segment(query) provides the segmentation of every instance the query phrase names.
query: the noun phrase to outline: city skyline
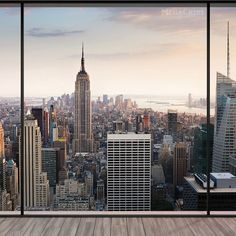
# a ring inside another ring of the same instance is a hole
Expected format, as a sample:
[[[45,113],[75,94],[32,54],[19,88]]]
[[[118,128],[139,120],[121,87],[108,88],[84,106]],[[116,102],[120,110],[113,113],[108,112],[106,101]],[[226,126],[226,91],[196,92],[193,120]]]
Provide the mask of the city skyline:
[[[90,72],[92,96],[100,94],[132,94],[143,95],[147,94],[160,95],[179,95],[191,93],[196,96],[205,96],[206,92],[206,52],[205,27],[206,13],[204,8],[151,8],[147,7],[143,8],[103,8],[43,8],[38,9],[26,8],[25,19],[25,96],[58,96],[64,93],[73,93],[72,83],[79,68],[81,42],[84,40],[87,54],[88,68]],[[0,9],[0,19],[8,19],[6,26],[1,26],[0,30],[7,36],[0,40],[4,45],[11,45],[10,50],[6,50],[9,46],[3,47],[3,56],[6,62],[11,62],[11,66],[7,65],[2,68],[0,76],[7,78],[1,92],[1,96],[19,96],[20,85],[15,78],[19,76],[19,58],[16,54],[19,49],[19,21],[18,10]],[[214,98],[216,70],[226,74],[226,57],[225,53],[226,39],[225,23],[230,19],[230,27],[234,28],[234,9],[220,8],[212,8],[212,61],[211,80],[212,86],[211,93]],[[234,32],[231,32],[231,53],[236,46]],[[176,92],[176,80],[184,86]],[[231,66],[231,77],[235,75],[234,68]],[[62,20],[58,21],[47,19],[57,19],[59,15]],[[233,65],[234,57],[232,52],[231,60]],[[9,30],[8,24],[14,26]],[[167,69],[170,64],[173,70]],[[9,69],[13,67],[17,68],[15,70]],[[199,69],[195,70],[197,64]]]
[[[216,90],[216,103],[212,100],[210,104],[210,120],[206,113],[208,103],[203,93],[206,89],[206,8],[143,8],[137,7],[107,8],[29,8],[25,7],[25,34],[24,83],[25,97],[23,111],[19,99],[5,98],[0,100],[0,210],[5,211],[132,211],[235,210],[236,194],[236,150],[235,145],[236,135],[236,82],[234,78],[233,60],[234,44],[234,18],[222,19],[226,12],[232,15],[234,11],[222,8],[213,8],[212,25],[212,72],[211,91]],[[8,55],[7,46],[14,39],[14,28],[2,26],[11,36],[11,40],[5,42],[3,53],[4,62],[10,62],[16,48],[12,47]],[[6,9],[5,15],[19,17],[18,8]],[[2,90],[10,83],[12,87],[11,92],[16,84],[9,80],[6,75]],[[9,68],[0,69],[0,73],[9,70],[14,75],[14,60]],[[209,187],[212,194],[210,207],[206,198],[209,194]],[[137,97],[128,97],[123,94],[137,94]],[[103,95],[95,99],[91,99],[96,93]],[[20,119],[23,113],[25,120]]]

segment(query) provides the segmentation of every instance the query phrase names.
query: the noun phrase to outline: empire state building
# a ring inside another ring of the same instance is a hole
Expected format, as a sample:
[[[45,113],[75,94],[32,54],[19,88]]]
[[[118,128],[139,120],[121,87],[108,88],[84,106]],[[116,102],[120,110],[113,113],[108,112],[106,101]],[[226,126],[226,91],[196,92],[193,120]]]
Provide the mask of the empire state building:
[[[83,45],[82,44],[82,49],[81,68],[77,75],[75,83],[75,94],[74,92],[75,100],[75,110],[74,129],[73,152],[74,154],[80,152],[92,152],[93,148],[93,143],[91,123],[91,100],[90,83],[89,76],[85,70],[84,49]]]

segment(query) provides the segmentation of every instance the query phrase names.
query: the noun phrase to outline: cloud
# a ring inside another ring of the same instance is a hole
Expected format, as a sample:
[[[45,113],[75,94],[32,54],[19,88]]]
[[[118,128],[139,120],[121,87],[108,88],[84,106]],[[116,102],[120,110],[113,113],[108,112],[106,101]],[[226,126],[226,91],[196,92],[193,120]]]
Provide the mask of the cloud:
[[[184,55],[182,54],[189,55],[194,55],[198,54],[201,55],[204,50],[204,45],[195,44],[189,43],[190,44],[182,43],[158,43],[154,44],[151,44],[146,46],[148,49],[140,51],[124,52],[99,53],[86,53],[86,58],[88,58],[96,60],[120,60],[129,59],[136,60],[137,58],[152,57],[160,58],[167,57],[173,57],[173,55]],[[81,54],[72,54],[65,58],[68,58],[77,59],[81,58]]]
[[[162,8],[158,7],[148,8],[129,8],[125,8],[109,9],[111,16],[106,18],[106,20],[115,21],[122,23],[127,23],[135,25],[137,27],[142,27],[148,29],[154,30],[159,32],[171,34],[176,33],[193,33],[197,31],[201,31],[205,29],[206,25],[206,12],[205,8],[194,7],[190,8],[176,7],[168,7]]]
[[[62,37],[75,34],[80,34],[85,32],[82,30],[63,30],[57,29],[51,30],[47,30],[43,28],[30,28],[26,33],[27,37],[28,36],[39,38],[54,37]]]

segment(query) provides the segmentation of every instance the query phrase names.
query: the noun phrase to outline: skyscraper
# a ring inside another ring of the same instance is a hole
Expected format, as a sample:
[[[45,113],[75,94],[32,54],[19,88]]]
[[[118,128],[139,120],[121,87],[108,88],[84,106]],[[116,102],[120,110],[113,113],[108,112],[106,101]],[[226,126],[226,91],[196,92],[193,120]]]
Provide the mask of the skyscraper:
[[[5,156],[4,147],[4,133],[1,121],[0,123],[0,157],[2,160]]]
[[[85,70],[84,55],[84,49],[82,44],[82,49],[81,68],[77,76],[75,83],[75,106],[74,115],[75,113],[74,122],[74,132],[73,149],[73,153],[80,152],[92,152],[93,148],[92,130],[91,125],[91,115],[90,84],[89,76]]]
[[[236,152],[236,148],[235,144],[236,140],[236,105],[236,81],[232,80],[229,76],[229,24],[228,22],[227,43],[227,76],[217,72],[216,91],[216,108],[215,117],[216,115],[215,124],[214,144],[213,149],[213,155],[212,172],[225,172],[229,171],[229,156],[235,156]]]
[[[24,167],[24,189],[20,191],[24,191],[24,205],[26,209],[33,208],[44,208],[48,206],[49,196],[49,182],[47,179],[47,173],[43,172],[42,171],[41,145],[42,144],[41,140],[41,136],[40,129],[38,126],[37,121],[31,113],[29,116],[28,114],[24,123],[24,155],[23,159]]]
[[[44,113],[43,116],[44,119],[43,120],[44,134],[43,133],[44,137],[44,147],[49,141],[49,132],[50,128],[49,121],[49,113],[47,107],[45,107],[43,113]]]
[[[52,105],[50,106],[49,119],[49,129],[50,143],[52,147],[54,141],[58,138],[58,132],[57,128],[56,115],[54,108],[54,106]]]
[[[207,135],[207,123],[206,125],[205,123],[200,126],[195,128],[194,132],[194,136],[193,155],[193,159],[191,160],[191,164],[195,173],[202,173],[206,174],[207,172],[207,160],[206,155],[207,149],[206,151]],[[209,143],[209,150],[210,168],[210,172],[212,169],[212,156],[213,150],[214,130],[214,125],[210,123],[209,128],[209,135],[208,137],[210,142]]]
[[[175,146],[174,152],[173,167],[173,183],[175,187],[183,185],[184,179],[185,175],[186,177],[187,169],[187,148],[185,143],[177,143]]]
[[[7,200],[6,183],[6,163],[5,159],[4,142],[4,131],[2,125],[1,121],[0,124],[0,209],[1,211],[6,210],[12,210],[7,208],[11,208],[11,206],[7,207]]]
[[[43,124],[44,126],[43,121],[44,117],[43,116],[43,110],[44,109],[35,107],[33,108],[32,109],[32,113],[36,120],[37,120],[38,124],[39,128],[40,126],[41,135],[44,136],[44,128]]]
[[[18,169],[15,162],[11,159],[7,161],[6,168],[6,189],[9,194],[10,194],[10,198],[12,203],[12,210],[15,210],[18,204],[19,192],[19,187],[18,189],[19,184],[18,177]]]
[[[107,207],[108,211],[147,211],[151,210],[151,134],[122,133],[124,134],[107,134],[107,165],[108,169],[107,174]]]
[[[104,181],[101,179],[100,178],[97,182],[97,201],[102,202],[104,201],[105,194],[104,191]]]
[[[59,171],[59,155],[60,149],[58,148],[42,148],[42,170],[47,173],[47,175],[49,182],[49,186],[53,188],[55,191],[56,187],[56,183],[57,185],[59,182],[59,177],[58,179]]]
[[[192,106],[192,94],[190,92],[188,95],[188,107],[191,108]]]
[[[168,110],[168,134],[172,135],[172,136],[175,142],[176,139],[177,131],[177,110]]]

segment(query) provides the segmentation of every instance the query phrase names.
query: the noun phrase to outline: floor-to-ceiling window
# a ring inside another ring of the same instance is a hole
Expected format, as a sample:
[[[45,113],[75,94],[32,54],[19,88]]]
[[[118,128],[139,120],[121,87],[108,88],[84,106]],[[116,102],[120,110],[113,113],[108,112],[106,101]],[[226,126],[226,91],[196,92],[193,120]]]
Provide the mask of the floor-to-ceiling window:
[[[19,147],[23,147],[24,180],[23,185],[24,210],[29,213],[47,211],[53,214],[60,211],[80,212],[97,211],[148,211],[176,213],[207,212],[207,175],[210,171],[209,187],[211,192],[208,210],[234,210],[235,168],[235,103],[235,83],[233,77],[233,42],[234,8],[215,6],[211,7],[211,82],[209,110],[211,116],[207,123],[207,24],[207,5],[126,5],[119,6],[107,5],[24,5],[24,133],[23,146],[20,137],[20,113],[19,100],[8,97],[20,97],[19,54],[20,36],[19,29],[19,8],[3,8],[0,17],[5,17],[7,23],[0,26],[3,33],[2,52],[2,76],[7,78],[2,86],[1,121],[4,133],[4,151],[2,169],[2,205],[16,204],[13,210],[20,209],[19,200],[19,180],[16,173],[19,169]],[[12,196],[13,181],[17,195]],[[13,92],[19,84],[18,94]]]
[[[206,8],[198,5],[177,6],[173,5],[160,6],[128,5],[80,6],[68,7],[26,6],[24,30],[25,41],[25,76],[24,80],[25,102],[25,168],[24,191],[25,211],[171,211],[195,210],[202,211],[206,210],[206,198],[199,207],[191,191],[192,185],[200,186],[198,180],[206,178],[207,165],[205,144],[206,140]]]
[[[0,5],[0,62],[0,211],[15,213],[19,213],[20,207],[20,198],[19,183],[20,179],[19,164],[19,142],[21,126],[20,121],[20,42],[20,10],[19,6],[13,5]]]

